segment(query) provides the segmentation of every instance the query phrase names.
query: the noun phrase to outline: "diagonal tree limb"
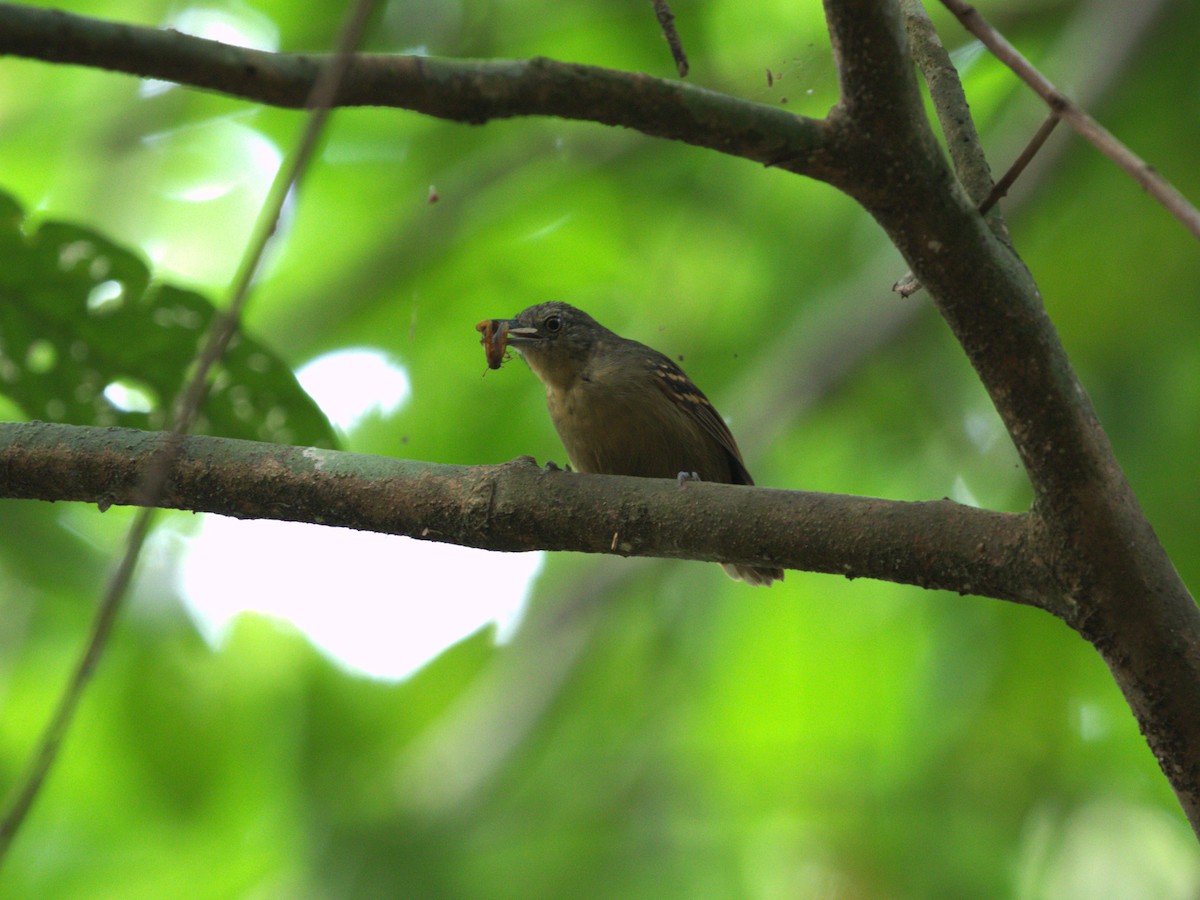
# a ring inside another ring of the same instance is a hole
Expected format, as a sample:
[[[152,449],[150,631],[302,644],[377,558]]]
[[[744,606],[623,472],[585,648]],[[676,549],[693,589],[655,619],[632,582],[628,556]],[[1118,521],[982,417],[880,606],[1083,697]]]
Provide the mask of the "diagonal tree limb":
[[[1041,125],[1022,151],[978,206],[979,213],[988,217],[989,221],[1004,227],[999,217],[994,214],[989,216],[998,202],[1004,197],[1045,143],[1059,122],[1058,116],[1050,115]],[[893,290],[905,298],[919,291],[922,286],[909,271],[893,285]],[[1007,230],[1003,234],[1008,244]]]
[[[831,28],[862,32],[873,22],[878,28],[845,43],[853,53],[871,57],[871,67],[846,66],[852,71],[864,71],[879,80],[859,87],[894,127],[877,140],[878,127],[843,108],[831,115],[839,120],[833,154],[846,162],[838,186],[854,197],[876,218],[912,266],[915,274],[933,291],[938,307],[983,381],[1011,435],[1029,476],[1043,514],[1065,514],[1073,491],[1124,480],[1110,469],[1114,456],[1085,394],[1076,379],[1027,269],[1013,251],[998,240],[959,185],[933,139],[913,77],[897,83],[893,72],[908,57],[904,32],[891,3],[884,0],[826,0]],[[1063,453],[1076,455],[1071,466],[1058,463]],[[882,57],[891,57],[893,65],[883,65]]]
[[[833,155],[848,161],[843,189],[862,202],[905,256],[966,353],[1009,431],[1035,491],[1034,514],[1046,529],[1045,545],[1070,612],[1066,618],[1105,658],[1194,829],[1200,835],[1200,613],[1143,514],[1085,392],[1076,377],[1031,276],[1014,252],[995,237],[932,145],[918,92],[911,81],[894,77],[909,55],[894,4],[885,0],[826,0],[827,17],[856,94],[871,100],[842,108]],[[872,117],[884,107],[885,133]]]
[[[958,72],[940,39],[921,0],[901,0],[901,7],[914,58],[926,83],[940,127],[957,174],[971,198],[978,204],[987,196],[993,186],[990,168],[974,123]]]
[[[993,228],[1006,242],[1010,241],[1002,215],[985,198],[989,198],[993,189],[990,168],[971,114],[959,74],[935,29],[921,0],[901,0],[900,4],[914,59],[919,67],[930,95],[937,118],[959,181]],[[893,290],[906,298],[922,288],[910,270],[895,283]]]

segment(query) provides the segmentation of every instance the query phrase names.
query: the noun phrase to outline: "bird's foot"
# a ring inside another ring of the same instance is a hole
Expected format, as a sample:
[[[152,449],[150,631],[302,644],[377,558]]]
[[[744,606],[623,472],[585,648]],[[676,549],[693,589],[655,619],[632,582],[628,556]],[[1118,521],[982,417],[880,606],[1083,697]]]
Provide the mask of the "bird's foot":
[[[687,482],[698,482],[702,480],[697,472],[681,471],[677,473],[677,483],[682,487]]]

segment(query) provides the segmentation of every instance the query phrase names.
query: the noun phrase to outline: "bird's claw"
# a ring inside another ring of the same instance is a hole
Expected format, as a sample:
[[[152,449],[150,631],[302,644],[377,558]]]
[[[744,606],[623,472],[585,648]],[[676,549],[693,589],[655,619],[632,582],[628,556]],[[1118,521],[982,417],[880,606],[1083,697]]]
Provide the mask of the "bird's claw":
[[[684,471],[677,472],[677,481],[680,486],[683,486],[686,482],[693,481],[697,482],[702,480],[698,473],[694,471],[690,472]]]

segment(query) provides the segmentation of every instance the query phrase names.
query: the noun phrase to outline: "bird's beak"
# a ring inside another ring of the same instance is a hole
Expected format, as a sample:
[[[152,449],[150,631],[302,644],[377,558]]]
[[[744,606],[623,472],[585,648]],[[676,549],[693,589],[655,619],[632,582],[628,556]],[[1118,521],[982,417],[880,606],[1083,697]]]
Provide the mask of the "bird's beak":
[[[516,319],[507,320],[508,327],[507,334],[507,338],[510,343],[530,343],[539,340],[538,332],[536,327],[523,325]]]

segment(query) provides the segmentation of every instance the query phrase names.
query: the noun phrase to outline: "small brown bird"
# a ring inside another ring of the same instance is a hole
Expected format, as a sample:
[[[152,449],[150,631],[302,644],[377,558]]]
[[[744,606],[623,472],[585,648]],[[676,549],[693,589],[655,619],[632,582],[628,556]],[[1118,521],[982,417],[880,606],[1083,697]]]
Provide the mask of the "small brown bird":
[[[575,470],[582,472],[672,479],[693,472],[703,481],[753,485],[731,432],[710,402],[679,367],[666,356],[641,343],[620,337],[580,310],[561,302],[546,302],[526,309],[511,320],[500,320],[486,334],[506,332],[507,343],[516,349],[546,387],[549,413]],[[782,568],[724,565],[728,575],[754,585],[768,585],[785,577]]]

